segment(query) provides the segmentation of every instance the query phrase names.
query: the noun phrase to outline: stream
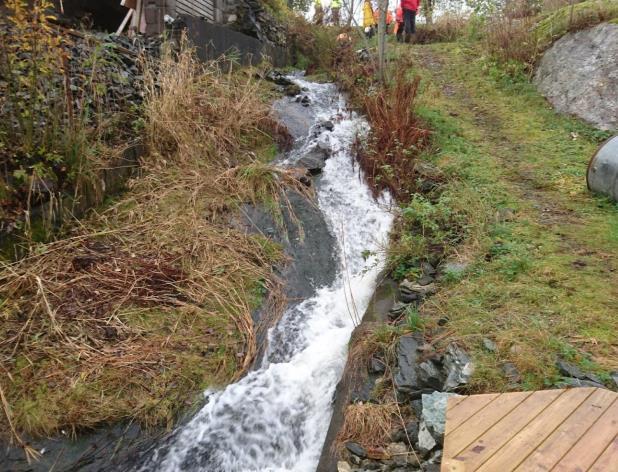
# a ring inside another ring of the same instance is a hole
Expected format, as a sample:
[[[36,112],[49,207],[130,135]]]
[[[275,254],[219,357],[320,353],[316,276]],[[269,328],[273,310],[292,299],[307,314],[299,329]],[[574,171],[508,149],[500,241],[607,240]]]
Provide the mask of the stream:
[[[291,306],[268,334],[268,347],[259,365],[242,379],[220,391],[205,391],[206,403],[193,419],[179,429],[165,445],[159,447],[141,466],[142,471],[289,471],[308,472],[316,469],[332,413],[333,396],[345,364],[348,343],[353,329],[363,316],[375,288],[383,263],[383,252],[393,219],[389,210],[391,202],[387,194],[375,201],[355,164],[351,149],[356,136],[367,132],[369,124],[360,116],[347,110],[345,98],[333,84],[317,84],[295,77],[294,81],[304,89],[312,104],[304,112],[310,114],[313,124],[305,137],[296,140],[296,146],[281,162],[281,166],[291,166],[317,145],[330,148],[332,153],[319,177],[315,179],[318,206],[337,245],[336,277],[332,284],[315,288],[315,295]],[[294,113],[302,112],[301,105],[289,98],[283,109],[296,107]],[[335,125],[331,132],[319,125],[328,119]]]

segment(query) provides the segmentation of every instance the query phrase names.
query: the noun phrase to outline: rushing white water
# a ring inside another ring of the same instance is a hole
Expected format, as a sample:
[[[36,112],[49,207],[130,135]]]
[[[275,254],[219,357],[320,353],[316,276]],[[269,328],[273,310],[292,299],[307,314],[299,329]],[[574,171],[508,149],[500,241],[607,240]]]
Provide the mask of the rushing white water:
[[[345,101],[333,85],[297,81],[308,91],[316,121],[331,120],[336,124],[332,132],[325,132],[316,137],[309,136],[285,163],[290,164],[318,142],[330,146],[333,151],[317,184],[318,203],[330,229],[336,237],[340,256],[338,276],[331,286],[319,288],[315,296],[288,310],[269,334],[269,348],[261,366],[236,383],[218,392],[207,392],[208,402],[197,415],[174,436],[172,443],[159,449],[143,470],[177,471],[181,470],[241,472],[258,471],[315,471],[331,416],[334,391],[345,365],[347,345],[356,321],[362,316],[373,292],[382,263],[380,249],[384,247],[392,222],[392,216],[389,211],[390,200],[387,195],[376,201],[361,177],[351,154],[351,147],[357,134],[366,132],[367,124],[362,118],[345,110]],[[370,258],[365,251],[376,252]]]

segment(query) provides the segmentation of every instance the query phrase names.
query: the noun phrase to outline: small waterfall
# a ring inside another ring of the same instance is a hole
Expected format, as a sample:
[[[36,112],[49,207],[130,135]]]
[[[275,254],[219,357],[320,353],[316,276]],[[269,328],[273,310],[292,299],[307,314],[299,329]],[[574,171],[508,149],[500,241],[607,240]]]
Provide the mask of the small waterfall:
[[[322,146],[329,146],[333,152],[316,184],[319,207],[339,246],[338,276],[332,285],[319,288],[316,295],[289,309],[269,334],[269,348],[260,367],[248,373],[244,378],[220,391],[206,391],[207,404],[143,465],[142,470],[227,472],[274,471],[315,471],[332,413],[332,402],[335,389],[344,368],[348,343],[356,321],[361,318],[372,296],[383,261],[382,250],[385,246],[393,218],[389,210],[390,198],[387,194],[375,201],[354,163],[351,148],[357,135],[368,132],[368,124],[362,117],[346,110],[345,100],[333,84],[317,84],[295,78],[310,98],[316,122],[331,120],[335,125],[333,131],[308,135],[281,165],[291,165],[318,142]]]

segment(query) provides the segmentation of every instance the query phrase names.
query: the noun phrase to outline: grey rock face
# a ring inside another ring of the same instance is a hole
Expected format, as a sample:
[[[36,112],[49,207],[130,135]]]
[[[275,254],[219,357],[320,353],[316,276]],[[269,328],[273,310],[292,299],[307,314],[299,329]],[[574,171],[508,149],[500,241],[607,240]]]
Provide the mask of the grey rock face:
[[[618,24],[604,23],[592,28],[563,36],[545,53],[536,72],[534,81],[538,89],[558,111],[575,115],[605,130],[618,130]]]

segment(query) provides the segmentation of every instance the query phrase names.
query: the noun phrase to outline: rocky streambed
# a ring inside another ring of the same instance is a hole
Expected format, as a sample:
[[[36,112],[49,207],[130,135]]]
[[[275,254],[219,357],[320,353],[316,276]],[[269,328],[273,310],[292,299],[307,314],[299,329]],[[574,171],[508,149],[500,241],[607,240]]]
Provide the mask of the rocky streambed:
[[[378,313],[370,312],[364,323],[371,326],[377,320],[383,324],[404,326],[409,333],[396,339],[394,355],[389,357],[381,353],[372,355],[366,364],[359,367],[352,354],[348,362],[348,367],[338,388],[339,399],[320,462],[319,471],[357,472],[380,471],[440,471],[445,430],[447,402],[450,397],[466,394],[475,368],[473,360],[463,347],[453,342],[438,350],[433,343],[448,329],[448,315],[439,319],[437,328],[430,332],[410,329],[410,313],[418,314],[419,305],[437,292],[440,280],[444,273],[465,270],[462,265],[447,263],[433,265],[424,263],[416,280],[404,280],[397,284],[387,281],[390,290]],[[361,444],[362,440],[342,440],[340,435],[346,408],[351,405],[374,404],[378,405],[393,401],[392,396],[384,400],[374,393],[383,390],[384,384],[393,389],[400,421],[380,447],[371,447]],[[556,366],[561,378],[554,384],[554,388],[594,387],[607,388],[608,382],[564,359],[557,359]],[[501,367],[505,376],[510,381],[509,390],[523,390],[522,377],[513,362],[504,362]],[[482,338],[482,346],[489,353],[497,354],[499,349],[491,338]],[[612,379],[610,388],[618,388],[618,376]],[[363,334],[363,324],[357,330]]]

